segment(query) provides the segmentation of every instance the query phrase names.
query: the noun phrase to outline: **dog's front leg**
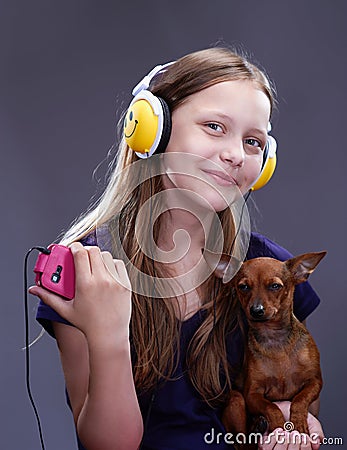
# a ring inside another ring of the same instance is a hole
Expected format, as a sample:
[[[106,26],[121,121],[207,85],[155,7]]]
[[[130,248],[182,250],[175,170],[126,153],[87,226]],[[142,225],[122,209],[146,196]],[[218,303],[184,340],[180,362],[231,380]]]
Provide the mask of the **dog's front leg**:
[[[232,432],[236,434],[238,433],[242,433],[246,434],[246,424],[247,420],[246,411],[246,406],[244,398],[242,394],[235,390],[230,391],[230,397],[228,403],[223,411],[222,420],[227,432]]]
[[[297,430],[301,433],[309,434],[307,422],[308,410],[311,403],[318,398],[320,392],[322,387],[322,383],[321,379],[317,378],[307,383],[304,387],[292,400],[290,411],[290,420],[293,424],[296,430]]]
[[[268,431],[270,432],[277,428],[283,428],[285,421],[284,415],[278,406],[265,398],[263,393],[258,391],[257,389],[250,389],[245,396],[248,410],[252,415],[257,416],[264,416],[268,422],[269,427]]]

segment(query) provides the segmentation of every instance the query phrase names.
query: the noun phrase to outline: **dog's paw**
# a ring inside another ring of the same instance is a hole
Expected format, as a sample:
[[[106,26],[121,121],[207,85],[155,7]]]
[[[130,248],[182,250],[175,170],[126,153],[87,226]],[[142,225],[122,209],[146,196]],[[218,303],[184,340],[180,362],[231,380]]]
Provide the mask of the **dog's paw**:
[[[294,426],[294,429],[301,433],[309,434],[309,431],[307,422],[306,417],[302,416],[294,416],[292,415],[290,419],[290,420]]]
[[[269,426],[267,419],[263,416],[259,416],[254,418],[253,417],[251,425],[250,430],[252,433],[257,433],[264,434],[268,429],[268,424]]]

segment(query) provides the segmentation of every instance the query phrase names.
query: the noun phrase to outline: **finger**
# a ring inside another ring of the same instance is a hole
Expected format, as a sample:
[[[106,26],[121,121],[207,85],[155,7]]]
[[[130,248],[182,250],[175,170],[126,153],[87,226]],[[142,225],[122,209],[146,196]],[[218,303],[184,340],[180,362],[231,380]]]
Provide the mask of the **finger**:
[[[277,429],[272,432],[263,436],[262,444],[258,447],[262,450],[274,450],[277,442],[276,436],[279,431],[284,431],[281,429]]]
[[[288,441],[289,443],[288,450],[308,450],[311,448],[308,435],[302,434],[295,430],[289,433],[288,434]]]
[[[322,428],[322,426],[318,419],[310,413],[308,415],[308,422],[309,434],[311,438],[312,443],[311,445],[312,449],[317,450],[318,450],[319,446],[320,446],[320,442],[322,442],[324,437],[324,432]]]
[[[264,440],[263,443],[258,445],[259,450],[273,450],[275,444],[271,442],[271,441],[270,437],[269,440]]]
[[[288,450],[298,450],[302,448],[301,445],[302,440],[301,439],[300,433],[297,431],[292,431],[289,433],[288,431],[286,436],[288,444]]]
[[[126,288],[126,289],[131,290],[131,284],[126,267],[124,261],[119,259],[115,259],[114,261],[114,265],[117,271],[119,279],[120,284]]]
[[[318,450],[320,447],[322,440],[323,442],[324,435],[320,435],[317,431],[317,433],[314,432],[310,434],[310,440],[311,446],[309,447],[313,450]]]
[[[295,443],[291,442],[290,443],[287,448],[289,450],[300,450],[303,448],[300,445],[300,444]]]
[[[54,310],[62,317],[66,320],[70,321],[69,316],[69,312],[71,309],[73,300],[69,301],[70,300],[65,300],[61,297],[41,287],[34,285],[36,286],[31,286],[28,290],[29,293],[38,297],[47,305],[51,307]]]
[[[321,440],[324,438],[324,433],[321,425],[319,421],[317,420],[316,422],[312,423],[312,425],[309,424],[309,429],[310,435],[314,434],[318,435]]]
[[[286,433],[283,429],[279,428],[278,428],[268,435],[268,439],[272,446],[272,450],[287,450],[288,444],[286,438]]]
[[[91,274],[97,277],[98,277],[105,274],[105,266],[104,261],[101,254],[100,248],[96,246],[87,246],[83,247],[85,248],[88,254],[90,265],[91,270]]]
[[[324,438],[320,439],[319,437],[312,437],[311,435],[311,447],[309,447],[313,450],[318,450],[320,447],[321,443],[323,439]]]
[[[289,448],[289,433],[286,431],[282,429],[276,429],[275,432],[275,439],[276,445],[274,446],[274,450],[288,450]]]
[[[108,252],[104,251],[100,253],[103,259],[104,263],[106,267],[109,271],[112,276],[118,280],[118,273],[116,269],[112,255]]]
[[[300,435],[300,450],[311,450],[311,443],[310,436],[304,433],[299,433]]]
[[[79,284],[84,284],[85,280],[89,278],[91,274],[91,270],[89,258],[87,250],[83,247],[81,243],[77,242],[73,242],[69,247],[72,253],[74,260],[75,274],[76,286],[81,285]]]

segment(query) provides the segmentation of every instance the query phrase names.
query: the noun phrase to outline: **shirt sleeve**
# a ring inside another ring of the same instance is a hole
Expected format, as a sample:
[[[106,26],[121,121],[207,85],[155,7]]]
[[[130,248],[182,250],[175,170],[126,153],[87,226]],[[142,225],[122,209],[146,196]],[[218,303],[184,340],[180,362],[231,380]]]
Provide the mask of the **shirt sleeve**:
[[[258,257],[269,257],[284,261],[293,257],[293,256],[290,252],[264,236],[257,233],[252,233],[251,236],[249,249],[247,255],[247,259],[250,259]],[[308,281],[297,285],[294,292],[294,315],[301,321],[305,320],[307,316],[313,312],[320,303],[320,299]]]
[[[50,307],[40,300],[38,306],[36,315],[36,319],[40,324],[51,336],[55,338],[52,322],[57,322],[66,324],[72,326],[72,324],[63,318],[56,312]],[[90,245],[96,245],[96,233],[92,232],[80,240],[83,246]]]

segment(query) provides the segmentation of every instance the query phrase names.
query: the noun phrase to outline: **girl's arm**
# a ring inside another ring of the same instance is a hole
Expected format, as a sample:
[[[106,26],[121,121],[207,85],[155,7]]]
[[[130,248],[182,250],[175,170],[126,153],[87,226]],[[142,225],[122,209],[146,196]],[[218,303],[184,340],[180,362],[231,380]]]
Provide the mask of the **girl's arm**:
[[[131,312],[131,287],[123,261],[114,261],[108,252],[101,253],[97,247],[84,247],[77,242],[70,246],[74,259],[76,277],[75,296],[73,300],[68,301],[38,286],[30,287],[30,293],[37,295],[60,315],[76,327],[54,323],[54,327],[60,352],[68,392],[79,437],[88,450],[128,449],[137,449],[141,441],[143,430],[142,419],[133,381],[129,339],[129,327]]]
[[[88,342],[82,332],[73,327],[59,323],[54,323],[54,329],[60,352],[67,390],[69,395],[77,431],[81,441],[88,450],[127,449],[134,449],[138,448],[142,435],[142,420],[134,387],[131,364],[129,340],[125,339],[121,343],[121,337],[113,343],[98,341]]]

